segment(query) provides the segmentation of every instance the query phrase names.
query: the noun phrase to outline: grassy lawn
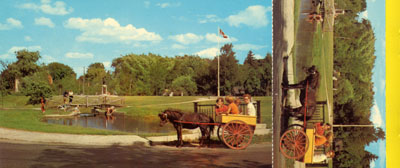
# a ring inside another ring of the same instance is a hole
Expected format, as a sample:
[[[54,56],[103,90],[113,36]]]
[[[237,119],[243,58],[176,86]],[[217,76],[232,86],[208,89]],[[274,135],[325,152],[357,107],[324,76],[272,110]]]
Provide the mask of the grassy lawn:
[[[133,134],[124,132],[103,130],[99,129],[79,127],[80,126],[68,126],[49,124],[41,122],[43,116],[40,111],[33,108],[40,108],[40,105],[26,105],[27,97],[23,96],[6,96],[4,99],[4,109],[0,109],[0,127],[12,128],[17,129],[33,131],[61,133],[80,134],[97,134],[101,135],[122,134]],[[155,120],[159,120],[157,114],[168,108],[176,108],[191,112],[194,112],[194,106],[192,101],[196,100],[200,98],[204,99],[208,99],[208,97],[193,96],[175,97],[147,96],[127,96],[125,99],[125,107],[117,109],[117,112],[124,112],[126,115],[140,117],[144,119]],[[272,126],[272,97],[254,97],[255,100],[261,100],[261,119],[264,124],[265,122],[270,129]],[[175,135],[175,131],[170,133],[157,133],[140,134],[138,135],[146,137],[150,136]],[[57,110],[54,108],[46,109],[46,114],[66,114],[69,112],[64,112],[61,110]],[[216,100],[210,100],[208,101],[202,101],[198,104],[214,104]],[[84,113],[90,112],[90,108],[85,108],[81,107],[80,111]],[[60,103],[63,101],[59,98]],[[269,139],[267,138],[259,138],[262,139]]]

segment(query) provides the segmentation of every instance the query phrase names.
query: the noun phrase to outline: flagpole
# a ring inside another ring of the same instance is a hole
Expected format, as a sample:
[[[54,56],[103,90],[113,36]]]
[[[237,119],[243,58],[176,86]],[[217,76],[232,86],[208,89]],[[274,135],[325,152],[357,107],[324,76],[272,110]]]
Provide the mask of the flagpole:
[[[217,95],[219,98],[220,94],[220,61],[219,57],[220,57],[219,40],[219,33],[220,29],[218,25],[217,36],[218,45],[217,48],[218,51],[217,54],[218,52],[217,57],[218,63],[217,72],[218,86]]]

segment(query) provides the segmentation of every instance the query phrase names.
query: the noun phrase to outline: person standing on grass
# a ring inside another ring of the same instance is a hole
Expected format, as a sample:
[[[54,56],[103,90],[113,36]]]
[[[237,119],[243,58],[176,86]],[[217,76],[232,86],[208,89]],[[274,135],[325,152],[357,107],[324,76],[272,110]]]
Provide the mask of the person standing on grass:
[[[245,94],[244,96],[243,94],[243,98],[246,105],[247,103],[246,109],[247,115],[254,116],[256,116],[256,111],[254,106],[252,102],[251,101],[251,96],[249,94]]]
[[[42,113],[45,113],[45,106],[46,100],[42,95],[41,98],[41,109]]]
[[[64,93],[63,94],[64,105],[63,103],[64,107],[66,105],[69,94],[66,89]]]
[[[228,103],[229,103],[227,112],[225,113],[230,114],[239,114],[239,110],[237,105],[235,104],[234,99],[232,96],[228,96],[225,98]]]
[[[71,104],[73,100],[73,93],[71,89],[69,92],[69,104]]]

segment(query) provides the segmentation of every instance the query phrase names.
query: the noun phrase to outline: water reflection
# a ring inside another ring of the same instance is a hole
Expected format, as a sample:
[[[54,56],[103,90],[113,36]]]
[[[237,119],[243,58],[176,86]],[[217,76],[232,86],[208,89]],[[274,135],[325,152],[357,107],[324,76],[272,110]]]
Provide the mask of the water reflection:
[[[72,126],[78,126],[95,128],[102,129],[123,131],[127,132],[140,133],[163,133],[174,132],[175,130],[171,124],[168,124],[162,127],[159,126],[159,120],[157,117],[151,118],[133,117],[122,114],[116,113],[111,116],[101,115],[94,116],[91,114],[84,114],[70,118],[45,118],[44,121],[50,124],[56,124]]]

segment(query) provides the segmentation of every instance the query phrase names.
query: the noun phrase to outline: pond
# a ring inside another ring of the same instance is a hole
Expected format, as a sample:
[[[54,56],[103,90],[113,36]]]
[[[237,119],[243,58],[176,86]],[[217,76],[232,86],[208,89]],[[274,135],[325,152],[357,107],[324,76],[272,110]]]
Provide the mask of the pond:
[[[44,118],[42,122],[46,122],[50,124],[56,124],[72,126],[78,126],[95,128],[99,129],[103,129],[120,131],[136,133],[163,133],[176,132],[172,124],[167,124],[162,127],[159,126],[159,118],[155,117],[150,119],[141,117],[134,117],[125,115],[122,113],[116,113],[112,116],[98,115],[94,116],[91,114],[82,114],[74,117],[68,118]]]

